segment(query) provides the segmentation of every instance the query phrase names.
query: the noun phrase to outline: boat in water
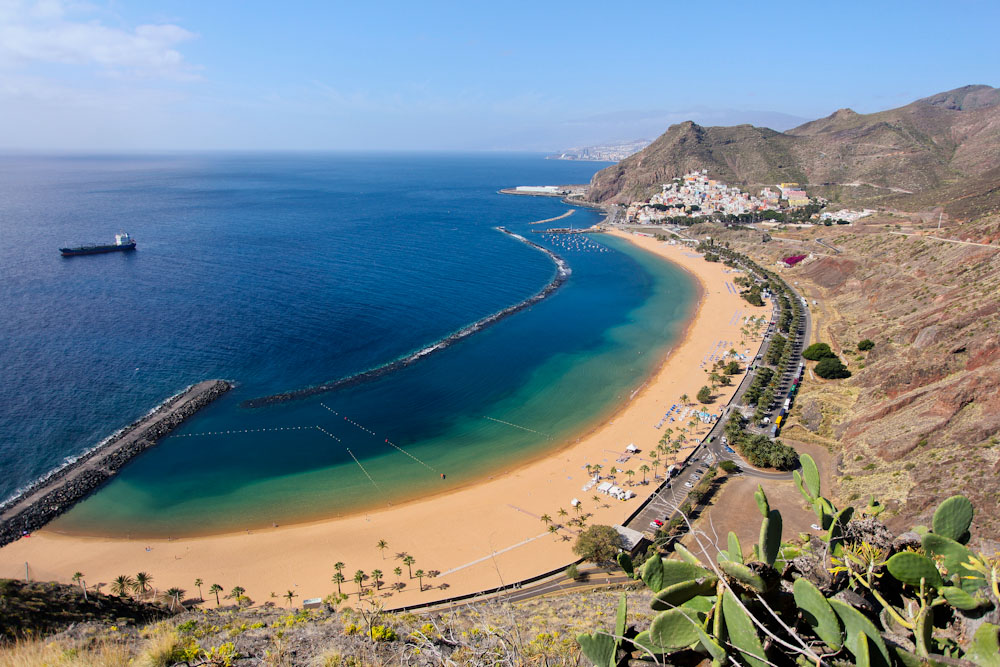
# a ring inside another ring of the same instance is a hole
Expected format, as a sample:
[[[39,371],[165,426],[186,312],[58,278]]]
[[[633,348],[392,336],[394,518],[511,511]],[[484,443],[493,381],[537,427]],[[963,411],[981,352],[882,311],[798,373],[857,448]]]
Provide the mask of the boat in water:
[[[122,251],[130,251],[136,249],[136,243],[127,232],[121,232],[115,235],[115,243],[106,245],[91,245],[68,248],[60,248],[61,256],[67,256],[86,255]]]

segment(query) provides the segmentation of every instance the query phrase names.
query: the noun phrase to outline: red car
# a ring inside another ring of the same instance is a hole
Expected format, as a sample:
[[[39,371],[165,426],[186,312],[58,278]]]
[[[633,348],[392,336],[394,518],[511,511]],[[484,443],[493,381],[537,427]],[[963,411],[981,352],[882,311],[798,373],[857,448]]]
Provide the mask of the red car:
[[[656,519],[654,519],[654,520],[650,522],[650,527],[655,528],[659,528],[663,526],[663,521]]]

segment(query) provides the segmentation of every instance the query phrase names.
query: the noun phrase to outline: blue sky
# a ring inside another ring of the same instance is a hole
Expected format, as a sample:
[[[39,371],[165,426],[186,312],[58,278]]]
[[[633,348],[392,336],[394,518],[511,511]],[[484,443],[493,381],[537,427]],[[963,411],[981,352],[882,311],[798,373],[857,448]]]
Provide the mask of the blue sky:
[[[260,149],[546,150],[659,135],[672,123],[692,119],[703,124],[757,123],[783,129],[846,106],[864,113],[899,106],[920,97],[972,83],[1000,86],[1000,51],[996,39],[1000,2],[749,3],[745,2],[522,2],[492,3],[178,0],[160,1],[0,0],[0,149],[37,150]]]

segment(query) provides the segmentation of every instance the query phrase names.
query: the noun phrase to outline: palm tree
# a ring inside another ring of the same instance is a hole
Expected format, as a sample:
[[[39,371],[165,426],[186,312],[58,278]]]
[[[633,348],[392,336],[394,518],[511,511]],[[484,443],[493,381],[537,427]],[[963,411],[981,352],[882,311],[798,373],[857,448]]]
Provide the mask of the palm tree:
[[[380,570],[376,569],[372,571],[371,575],[374,581],[376,587],[376,591],[380,589],[380,584],[381,584],[380,580],[384,573]]]
[[[338,592],[338,596],[342,594],[341,589],[341,585],[345,580],[344,576],[339,570],[332,576],[332,581],[337,584]]]
[[[708,379],[711,385],[713,392],[716,387],[720,382],[720,377],[717,372],[713,370],[709,375]]]
[[[593,465],[592,465],[588,463],[585,467],[586,471],[587,471],[588,477],[592,477],[593,473]]]
[[[140,572],[136,575],[134,585],[136,590],[140,595],[140,597],[146,597],[147,593],[151,587],[153,577],[147,573],[143,572]]]
[[[384,551],[389,547],[388,543],[384,539],[380,539],[377,543],[376,547],[380,550],[383,560],[384,558]]]
[[[415,574],[415,575],[418,579],[419,583],[419,589],[421,593],[423,590],[422,581],[422,577],[426,575],[422,569],[418,569]]]
[[[592,499],[596,504],[600,504],[602,497],[596,494],[592,497]]]
[[[284,594],[283,598],[284,596],[288,601],[289,607],[291,607],[291,605],[293,598],[297,596],[296,595],[294,591],[290,590],[289,590]]]
[[[643,476],[642,484],[645,485],[646,483],[646,474],[651,470],[649,466],[645,464],[643,464],[639,467],[639,471],[642,472]]]
[[[200,578],[196,578],[194,583],[197,588],[198,588],[199,592],[199,600],[203,601],[203,597],[201,589],[202,583],[203,585],[203,580]]]
[[[335,563],[334,567],[337,572],[342,572],[345,567],[344,563],[339,561]]]
[[[72,580],[76,583],[81,586],[81,590],[82,590],[85,601],[89,598],[87,598],[86,585],[84,579],[84,574],[78,571],[72,576]]]
[[[634,486],[633,479],[634,475],[636,474],[634,470],[630,469],[625,472],[628,477],[630,486]]]
[[[416,561],[413,557],[407,554],[403,558],[403,563],[407,565],[408,569],[409,578],[411,579],[413,578],[412,571],[412,564]]]
[[[363,583],[365,576],[364,571],[359,569],[355,573],[353,579],[359,587],[359,592],[358,594],[360,599],[363,589]]]
[[[210,586],[209,590],[210,594],[215,594],[217,602],[217,606],[221,605],[220,604],[219,593],[224,590],[222,586],[216,583]]]
[[[180,606],[183,608],[181,601],[185,591],[176,587],[171,587],[162,593],[160,597],[163,602],[168,603],[170,611],[174,611],[175,606]]]
[[[657,469],[660,463],[660,458],[658,453],[655,453],[651,458],[653,465],[653,473],[654,481],[657,477]]]
[[[603,468],[603,466],[599,464],[595,464],[593,467],[593,472],[599,476]]]
[[[549,533],[555,535],[558,531],[558,527],[554,525],[549,525],[548,528]]]
[[[135,589],[135,582],[129,575],[120,575],[113,580],[111,588],[113,594],[119,597],[124,597],[126,596]]]
[[[397,581],[401,576],[402,572],[401,568],[397,566],[397,567],[394,568],[393,572],[397,578]]]
[[[540,518],[541,521],[547,525],[551,523],[553,521],[552,520],[551,516],[547,514],[543,514]]]
[[[579,515],[582,513],[583,509],[582,504],[578,500],[576,504],[574,507],[574,511]]]
[[[568,515],[568,512],[563,508],[559,508],[558,512],[557,513],[560,517],[564,517]]]
[[[245,588],[239,586],[235,586],[230,592],[229,597],[235,600],[238,604],[240,599],[245,592]]]

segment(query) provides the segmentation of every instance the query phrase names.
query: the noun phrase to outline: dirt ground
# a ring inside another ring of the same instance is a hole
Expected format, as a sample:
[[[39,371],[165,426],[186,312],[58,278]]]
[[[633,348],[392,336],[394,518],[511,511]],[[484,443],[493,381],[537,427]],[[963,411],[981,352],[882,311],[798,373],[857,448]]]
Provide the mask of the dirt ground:
[[[681,543],[691,551],[702,553],[695,535],[704,544],[714,544],[721,549],[727,549],[728,532],[733,531],[739,538],[744,552],[752,551],[752,545],[758,543],[761,516],[753,496],[758,484],[764,488],[771,507],[781,512],[783,521],[783,539],[788,540],[803,532],[818,532],[809,527],[816,522],[816,517],[811,507],[806,503],[791,479],[775,481],[741,475],[727,481],[695,522],[694,526],[696,535],[690,534],[682,539]],[[808,453],[815,459],[821,475],[821,482],[824,495],[830,490],[829,481],[834,463],[834,456],[823,447],[789,440],[782,440],[801,453]]]

